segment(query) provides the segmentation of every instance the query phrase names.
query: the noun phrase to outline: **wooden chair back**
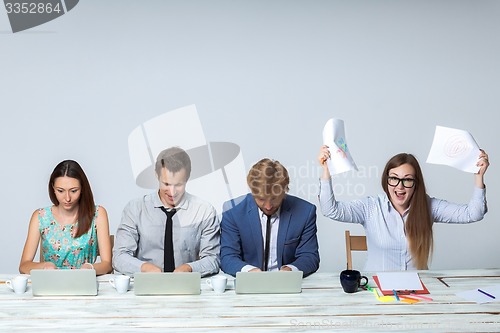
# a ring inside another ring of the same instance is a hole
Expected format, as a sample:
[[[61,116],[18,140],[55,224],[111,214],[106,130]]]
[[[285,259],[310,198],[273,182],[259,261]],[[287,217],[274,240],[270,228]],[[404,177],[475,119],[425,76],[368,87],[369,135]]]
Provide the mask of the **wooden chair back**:
[[[352,270],[352,251],[367,251],[367,249],[366,236],[351,236],[349,230],[345,230],[346,251],[347,265],[347,269]]]

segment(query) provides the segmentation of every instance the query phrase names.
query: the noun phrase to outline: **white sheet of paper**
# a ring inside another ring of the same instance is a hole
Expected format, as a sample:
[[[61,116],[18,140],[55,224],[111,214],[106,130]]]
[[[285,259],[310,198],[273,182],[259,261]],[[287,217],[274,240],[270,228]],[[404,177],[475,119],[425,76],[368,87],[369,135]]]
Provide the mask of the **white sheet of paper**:
[[[427,159],[427,163],[447,165],[466,172],[475,173],[479,172],[479,167],[476,166],[480,152],[479,147],[470,133],[466,131],[462,130],[439,126],[436,126],[433,142]]]
[[[492,285],[494,286],[483,287],[478,288],[497,298],[494,299],[478,291],[478,289],[474,289],[460,292],[456,293],[456,295],[467,300],[475,302],[481,304],[481,303],[496,302],[500,302],[500,285]]]
[[[423,290],[422,284],[417,272],[410,272],[407,271],[403,272],[384,272],[376,273],[382,290]]]
[[[354,161],[348,148],[345,136],[344,121],[339,119],[332,118],[327,121],[323,130],[323,143],[329,147],[331,158],[326,161],[331,174],[334,175],[353,170],[358,170],[358,169]]]

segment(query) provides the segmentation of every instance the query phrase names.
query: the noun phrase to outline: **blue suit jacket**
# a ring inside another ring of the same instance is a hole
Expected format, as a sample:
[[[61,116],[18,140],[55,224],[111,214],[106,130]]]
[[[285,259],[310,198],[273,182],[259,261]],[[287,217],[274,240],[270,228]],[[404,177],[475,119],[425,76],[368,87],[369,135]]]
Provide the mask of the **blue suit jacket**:
[[[221,224],[221,267],[224,272],[234,276],[247,264],[262,268],[263,260],[263,241],[259,210],[252,195],[248,194],[231,202],[238,202],[234,207],[229,209],[230,201],[224,204],[224,211]],[[303,272],[305,276],[315,272],[319,267],[319,258],[316,221],[316,206],[297,197],[286,195],[282,203],[280,213],[277,246],[278,267],[289,264],[293,265]]]

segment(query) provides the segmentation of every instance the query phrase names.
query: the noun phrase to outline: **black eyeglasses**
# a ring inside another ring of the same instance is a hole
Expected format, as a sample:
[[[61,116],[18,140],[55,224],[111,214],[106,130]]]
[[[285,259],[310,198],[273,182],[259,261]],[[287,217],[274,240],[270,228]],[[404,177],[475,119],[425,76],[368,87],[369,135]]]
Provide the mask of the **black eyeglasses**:
[[[395,177],[390,176],[390,177],[387,178],[387,182],[389,186],[395,187],[399,185],[400,181],[402,183],[403,187],[408,188],[412,188],[415,186],[416,180],[412,178],[406,178],[402,179]]]

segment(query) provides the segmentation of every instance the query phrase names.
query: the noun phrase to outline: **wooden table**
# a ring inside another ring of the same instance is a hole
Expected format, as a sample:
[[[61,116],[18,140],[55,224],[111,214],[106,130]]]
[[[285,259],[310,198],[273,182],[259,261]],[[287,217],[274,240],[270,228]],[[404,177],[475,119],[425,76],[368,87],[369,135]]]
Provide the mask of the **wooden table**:
[[[84,331],[89,332],[172,332],[182,331],[191,332],[272,332],[337,331],[360,332],[366,331],[391,332],[429,332],[500,332],[500,303],[477,304],[457,297],[456,292],[500,283],[500,269],[482,269],[478,270],[437,271],[420,271],[420,277],[429,290],[433,300],[411,304],[399,302],[382,303],[369,290],[346,295],[341,289],[338,273],[317,273],[303,279],[303,292],[299,294],[277,295],[236,295],[233,289],[219,295],[210,290],[202,278],[201,295],[191,296],[135,296],[131,290],[126,294],[118,294],[108,283],[110,275],[98,277],[100,285],[99,294],[94,297],[33,297],[30,289],[23,295],[15,295],[3,282],[12,275],[0,275],[0,332]]]

